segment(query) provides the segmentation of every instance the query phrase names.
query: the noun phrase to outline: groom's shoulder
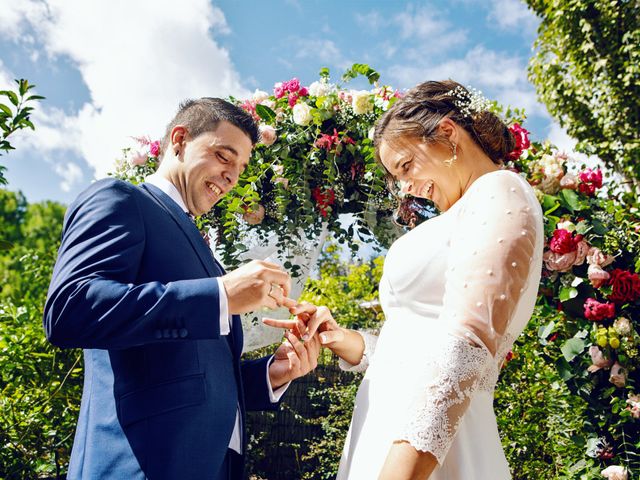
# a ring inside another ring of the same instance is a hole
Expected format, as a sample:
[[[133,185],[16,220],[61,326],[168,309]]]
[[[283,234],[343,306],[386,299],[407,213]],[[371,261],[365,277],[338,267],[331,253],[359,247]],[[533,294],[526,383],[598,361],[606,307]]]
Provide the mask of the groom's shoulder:
[[[141,195],[141,190],[136,186],[128,182],[119,179],[111,178],[104,178],[94,182],[78,195],[73,204],[81,204],[90,201],[95,201],[99,199],[100,201],[111,200],[116,202],[121,199],[135,197]]]

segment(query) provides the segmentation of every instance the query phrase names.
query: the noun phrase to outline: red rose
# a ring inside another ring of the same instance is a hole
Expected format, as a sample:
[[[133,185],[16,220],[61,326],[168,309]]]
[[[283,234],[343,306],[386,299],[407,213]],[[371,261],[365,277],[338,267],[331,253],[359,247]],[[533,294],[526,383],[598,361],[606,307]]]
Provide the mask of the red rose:
[[[321,190],[318,186],[312,190],[312,195],[317,205],[321,215],[324,217],[328,216],[328,207],[334,204],[335,200],[335,192],[331,189]]]
[[[637,273],[632,273],[626,270],[619,269],[615,269],[610,272],[610,278],[609,283],[612,287],[612,293],[608,296],[609,300],[618,303],[632,302],[639,298],[640,298],[640,278]]]
[[[516,146],[512,152],[510,152],[508,156],[510,160],[517,160],[521,155],[523,151],[528,149],[531,145],[528,137],[529,133],[527,130],[521,127],[519,123],[514,123],[509,129],[515,138],[516,142]]]
[[[594,171],[594,170],[588,168],[579,174],[579,178],[580,182],[578,186],[579,191],[587,195],[593,195],[597,188],[601,188],[603,183],[603,177],[602,173],[600,169]]]
[[[572,233],[564,229],[556,229],[549,243],[549,247],[552,252],[560,254],[564,254],[571,253],[577,250],[578,245],[582,239],[582,235],[577,235],[574,237]]]
[[[588,298],[584,304],[584,314],[587,319],[593,321],[601,321],[605,319],[612,318],[615,314],[615,305],[611,303],[602,303],[592,298]]]

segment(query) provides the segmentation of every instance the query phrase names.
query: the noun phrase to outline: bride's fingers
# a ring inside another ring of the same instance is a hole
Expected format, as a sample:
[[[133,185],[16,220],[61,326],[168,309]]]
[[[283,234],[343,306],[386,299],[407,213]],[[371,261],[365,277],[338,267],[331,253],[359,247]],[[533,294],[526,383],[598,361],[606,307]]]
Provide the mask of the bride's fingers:
[[[291,310],[293,308],[294,308],[299,305],[297,301],[291,298],[284,296],[281,300],[281,305]]]
[[[317,312],[317,308],[315,305],[307,303],[297,303],[289,308],[289,312],[294,315],[304,315],[302,314],[312,315]]]
[[[320,343],[325,346],[330,344],[344,340],[344,332],[340,329],[338,330],[328,330],[323,332],[319,334]]]

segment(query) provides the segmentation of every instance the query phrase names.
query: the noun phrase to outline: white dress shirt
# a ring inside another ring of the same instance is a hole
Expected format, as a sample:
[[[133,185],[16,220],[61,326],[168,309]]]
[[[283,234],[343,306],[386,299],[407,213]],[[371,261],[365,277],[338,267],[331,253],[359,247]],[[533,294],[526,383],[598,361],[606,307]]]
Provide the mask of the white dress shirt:
[[[158,188],[170,197],[187,215],[189,212],[178,190],[169,180],[157,173],[155,173],[145,178],[145,182],[153,185]],[[220,277],[218,277],[219,303],[220,316],[219,317],[221,335],[228,335],[230,331],[232,321],[232,317],[228,312],[228,301],[223,283]],[[229,444],[229,448],[241,454],[242,450],[240,419],[240,410],[238,405],[234,428]],[[269,396],[272,403],[277,403],[290,384],[290,382],[274,391],[271,385],[268,372],[268,367],[272,361],[273,356],[267,364],[266,374]]]

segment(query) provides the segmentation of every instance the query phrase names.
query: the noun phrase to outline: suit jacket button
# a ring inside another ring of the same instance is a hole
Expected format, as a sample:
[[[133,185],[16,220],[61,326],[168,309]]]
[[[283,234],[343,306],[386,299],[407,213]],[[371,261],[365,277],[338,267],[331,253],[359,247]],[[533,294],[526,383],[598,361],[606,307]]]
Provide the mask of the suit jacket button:
[[[181,338],[185,338],[188,334],[188,330],[185,328],[181,328],[179,331],[179,337]]]
[[[163,337],[165,338],[169,338],[171,337],[171,333],[170,329],[166,328],[168,329],[164,329],[163,333]]]
[[[175,339],[178,338],[179,334],[178,335],[178,330],[176,329],[172,329],[171,332],[171,337]]]
[[[162,337],[162,331],[158,329],[156,329],[154,333],[156,338],[159,339],[163,338]]]

